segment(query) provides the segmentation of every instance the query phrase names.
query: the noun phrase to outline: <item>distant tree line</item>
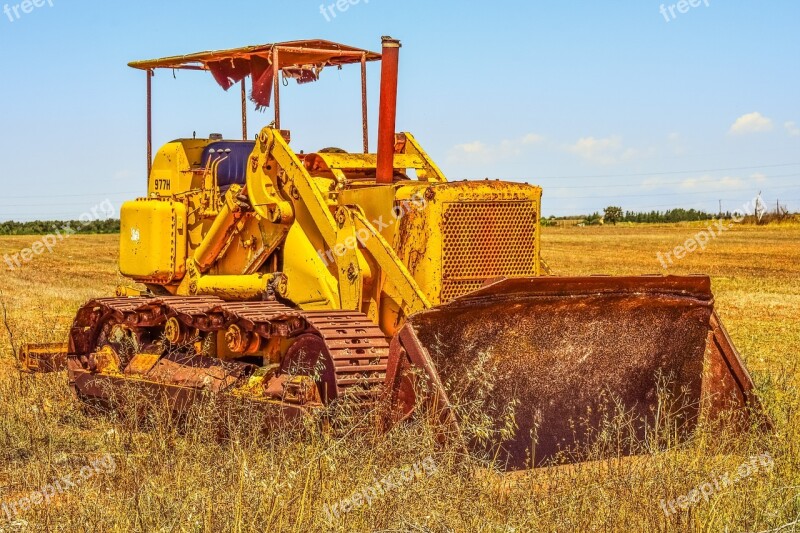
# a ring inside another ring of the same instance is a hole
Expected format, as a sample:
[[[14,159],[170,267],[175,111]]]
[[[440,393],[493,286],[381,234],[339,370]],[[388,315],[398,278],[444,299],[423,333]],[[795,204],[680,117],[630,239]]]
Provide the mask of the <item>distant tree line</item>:
[[[679,208],[665,211],[636,212],[627,210],[619,220],[623,222],[656,223],[690,222],[711,220],[715,218],[732,219],[732,213],[728,212],[721,216],[693,209],[685,209]]]
[[[685,209],[681,208],[662,211],[638,212],[632,211],[624,211],[619,207],[611,206],[605,209],[603,213],[597,212],[587,215],[560,217],[550,217],[541,221],[543,226],[558,225],[558,221],[571,221],[583,225],[615,224],[621,222],[650,223],[667,223],[701,221],[711,220],[717,218],[730,219],[734,216],[730,211],[721,215],[708,213],[694,209]]]
[[[603,213],[595,212],[589,215],[579,215],[543,218],[541,222],[543,226],[569,226],[574,225],[587,226],[609,224],[613,225],[621,222],[640,223],[669,223],[707,221],[716,219],[731,220],[737,219],[746,224],[766,224],[778,222],[800,221],[800,216],[789,212],[785,207],[780,206],[777,211],[764,213],[761,218],[757,218],[753,213],[746,213],[742,219],[741,214],[729,211],[718,214],[712,214],[701,210],[680,208],[663,211],[652,211],[646,212],[624,211],[621,207],[610,206],[604,209]]]
[[[21,235],[45,235],[61,233],[65,232],[77,234],[112,234],[119,233],[120,229],[120,221],[116,219],[103,220],[81,221],[76,220],[72,221],[42,221],[20,222],[10,221],[4,222],[0,222],[0,236]]]

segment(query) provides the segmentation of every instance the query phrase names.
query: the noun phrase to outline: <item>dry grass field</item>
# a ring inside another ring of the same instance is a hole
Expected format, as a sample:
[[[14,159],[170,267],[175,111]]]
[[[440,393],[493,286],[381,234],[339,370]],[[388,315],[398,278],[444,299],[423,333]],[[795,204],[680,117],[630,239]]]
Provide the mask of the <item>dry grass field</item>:
[[[769,433],[756,431],[736,437],[701,427],[690,443],[665,449],[662,443],[642,443],[653,455],[588,463],[568,468],[545,469],[506,477],[482,469],[455,449],[437,447],[430,428],[421,421],[380,436],[359,434],[338,440],[311,432],[300,439],[254,432],[251,426],[230,419],[226,439],[220,439],[208,411],[200,407],[185,425],[175,425],[155,408],[146,421],[129,417],[89,416],[67,391],[65,375],[29,376],[16,372],[12,348],[27,342],[63,342],[77,306],[92,297],[110,295],[121,280],[116,273],[116,236],[75,237],[13,272],[0,262],[0,290],[11,334],[0,330],[0,507],[0,531],[221,531],[467,531],[513,532],[610,531],[785,532],[800,530],[800,280],[800,225],[761,227],[737,226],[672,266],[669,274],[708,273],[713,277],[719,312],[755,379],[775,430]],[[547,263],[559,275],[665,273],[655,255],[675,249],[703,225],[546,228],[543,243]],[[376,484],[399,468],[422,464],[435,467],[418,471],[370,502],[328,522],[324,508]],[[707,495],[688,509],[666,516],[661,502],[675,500],[702,486]],[[0,257],[31,245],[37,237],[0,237]],[[745,462],[749,473],[734,483],[718,483],[723,477],[735,475]],[[44,489],[46,498],[31,495]],[[614,425],[606,429],[613,440]],[[47,492],[58,483],[62,490]]]

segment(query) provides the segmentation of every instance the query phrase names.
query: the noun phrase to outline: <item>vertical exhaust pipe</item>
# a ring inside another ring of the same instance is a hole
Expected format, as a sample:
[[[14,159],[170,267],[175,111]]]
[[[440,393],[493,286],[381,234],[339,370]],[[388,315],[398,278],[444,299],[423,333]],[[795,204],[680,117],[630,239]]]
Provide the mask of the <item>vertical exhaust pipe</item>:
[[[394,176],[394,151],[396,128],[397,101],[400,41],[389,37],[383,37],[381,84],[378,143],[377,170],[377,184],[392,184]]]

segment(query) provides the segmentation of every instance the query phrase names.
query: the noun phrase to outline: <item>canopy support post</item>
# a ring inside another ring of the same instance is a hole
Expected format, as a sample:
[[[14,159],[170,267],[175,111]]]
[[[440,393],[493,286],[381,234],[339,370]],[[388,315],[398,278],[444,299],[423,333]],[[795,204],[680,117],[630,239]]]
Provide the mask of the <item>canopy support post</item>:
[[[244,141],[248,140],[247,110],[246,87],[246,78],[241,80],[241,101],[242,123],[242,138]]]
[[[365,154],[369,154],[369,136],[368,115],[367,80],[367,56],[365,52],[361,57],[361,72],[362,94],[362,119],[363,141],[363,149]]]
[[[280,130],[281,126],[280,107],[280,76],[281,70],[279,66],[279,49],[276,45],[273,50],[274,90],[274,98],[275,118],[274,125],[275,129]]]
[[[146,96],[147,130],[147,179],[149,180],[152,168],[152,77],[154,76],[154,72],[151,68],[146,71],[147,83]]]

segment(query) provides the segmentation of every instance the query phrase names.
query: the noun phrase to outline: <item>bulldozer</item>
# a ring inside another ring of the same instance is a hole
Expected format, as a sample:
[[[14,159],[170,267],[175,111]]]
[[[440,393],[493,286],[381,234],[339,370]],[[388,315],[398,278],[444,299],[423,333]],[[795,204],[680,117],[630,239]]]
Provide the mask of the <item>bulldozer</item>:
[[[22,352],[23,368],[33,372],[67,371],[69,385],[80,400],[114,403],[116,391],[127,384],[163,398],[177,411],[207,394],[240,399],[264,409],[270,420],[297,421],[338,403],[350,402],[364,409],[384,407],[381,426],[389,429],[425,411],[452,436],[462,430],[459,403],[481,396],[490,440],[464,435],[464,445],[512,470],[540,466],[589,438],[609,404],[623,406],[642,435],[662,413],[661,394],[665,387],[682,400],[679,415],[685,438],[704,417],[747,423],[756,401],[753,383],[716,312],[708,276],[560,277],[545,275],[541,251],[542,188],[520,182],[449,180],[411,133],[396,133],[400,41],[384,36],[380,53],[320,40],[286,42],[133,62],[130,66],[147,74],[147,194],[121,207],[119,270],[132,284],[119,287],[116,296],[92,300],[78,310],[66,346],[30,346]],[[280,97],[289,80],[304,85],[318,82],[326,69],[361,66],[363,151],[353,152],[332,148],[306,152],[291,148],[291,132],[282,128]],[[242,137],[178,138],[152,153],[152,80],[158,70],[209,72],[223,89],[241,88]],[[367,65],[381,62],[377,152],[370,151]],[[274,121],[251,138],[248,132],[248,97],[259,109],[274,108]],[[483,391],[476,374],[489,376]],[[584,420],[587,430],[576,429],[576,420]]]

